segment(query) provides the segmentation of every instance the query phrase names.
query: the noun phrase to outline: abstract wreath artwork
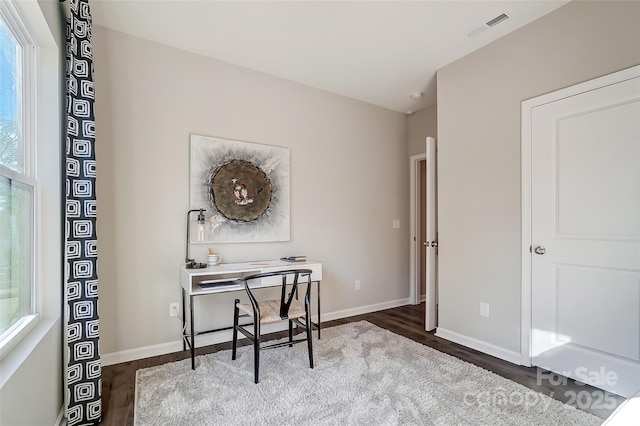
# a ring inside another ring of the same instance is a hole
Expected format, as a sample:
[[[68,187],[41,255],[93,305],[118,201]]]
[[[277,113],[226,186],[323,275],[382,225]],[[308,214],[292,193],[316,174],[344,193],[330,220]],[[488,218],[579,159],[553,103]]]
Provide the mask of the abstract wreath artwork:
[[[191,134],[190,173],[190,209],[205,209],[205,225],[208,237],[206,242],[247,242],[290,241],[290,201],[289,182],[290,156],[288,148],[277,147]]]

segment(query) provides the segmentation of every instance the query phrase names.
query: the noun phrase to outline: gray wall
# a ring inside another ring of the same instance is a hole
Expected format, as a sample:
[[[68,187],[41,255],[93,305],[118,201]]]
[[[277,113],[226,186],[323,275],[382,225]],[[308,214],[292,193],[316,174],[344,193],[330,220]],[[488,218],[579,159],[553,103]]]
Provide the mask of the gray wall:
[[[271,259],[293,254],[304,254],[324,264],[322,310],[330,314],[409,298],[408,262],[408,184],[407,119],[405,115],[102,28],[94,28],[96,89],[99,244],[101,351],[106,354],[180,341],[180,321],[169,317],[168,303],[180,300],[179,271],[185,255],[185,216],[189,206],[189,133],[291,148],[291,242],[215,245],[225,262]],[[230,325],[233,295],[198,301],[197,309],[204,314],[196,319],[203,326]],[[192,253],[198,261],[204,261],[207,246],[193,245]],[[401,229],[392,229],[392,219],[400,219]],[[361,291],[354,291],[354,280],[361,280]]]
[[[415,113],[408,117],[408,151],[409,156],[425,153],[426,147],[426,137],[430,136],[437,139],[437,105],[433,105]]]
[[[438,71],[439,200],[440,282],[440,328],[516,353],[520,352],[520,248],[521,240],[520,128],[521,101],[635,65],[640,64],[640,2],[590,2],[574,1],[542,18],[443,68]],[[479,302],[490,303],[490,318],[479,317]]]

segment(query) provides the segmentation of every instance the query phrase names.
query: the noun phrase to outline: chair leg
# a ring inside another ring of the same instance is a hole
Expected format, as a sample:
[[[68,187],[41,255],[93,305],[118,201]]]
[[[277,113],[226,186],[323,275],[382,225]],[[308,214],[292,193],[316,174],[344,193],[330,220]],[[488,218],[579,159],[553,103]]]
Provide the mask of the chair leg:
[[[307,309],[306,322],[306,330],[308,349],[310,365],[311,370],[312,369],[314,368],[313,357],[313,346],[312,342],[313,340],[311,324],[311,319],[308,311]]]
[[[240,302],[239,299],[235,299],[234,306],[234,324],[233,328],[232,349],[232,360],[236,360],[237,342],[238,331],[237,329],[238,325],[239,313],[238,303]]]
[[[254,382],[257,384],[259,381],[259,370],[260,348],[261,337],[260,334],[260,326],[259,319],[254,318]]]
[[[289,342],[293,342],[293,321],[291,320],[288,321],[289,325]],[[294,345],[291,343],[289,345],[289,347],[292,347]]]

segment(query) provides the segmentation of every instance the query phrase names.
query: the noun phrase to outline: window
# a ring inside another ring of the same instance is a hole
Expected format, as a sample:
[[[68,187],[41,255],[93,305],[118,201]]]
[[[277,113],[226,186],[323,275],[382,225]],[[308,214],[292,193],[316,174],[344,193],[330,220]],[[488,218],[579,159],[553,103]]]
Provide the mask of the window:
[[[32,173],[31,154],[33,150],[29,125],[30,121],[30,107],[33,103],[29,96],[31,90],[30,45],[26,37],[26,33],[15,15],[5,9],[0,11],[0,348],[9,337],[35,314],[34,255],[34,222],[36,182]]]

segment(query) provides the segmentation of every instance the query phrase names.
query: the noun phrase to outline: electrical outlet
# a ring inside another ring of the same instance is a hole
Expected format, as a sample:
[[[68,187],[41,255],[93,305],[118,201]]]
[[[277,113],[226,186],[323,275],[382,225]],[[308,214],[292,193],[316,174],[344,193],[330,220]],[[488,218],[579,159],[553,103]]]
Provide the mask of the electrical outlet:
[[[489,304],[482,302],[480,304],[480,316],[485,317],[489,317]]]
[[[179,303],[175,302],[176,303],[170,303],[169,306],[169,316],[172,317],[178,317]]]
[[[361,283],[360,280],[356,280],[355,283],[355,290],[358,291],[359,291],[361,287]]]

